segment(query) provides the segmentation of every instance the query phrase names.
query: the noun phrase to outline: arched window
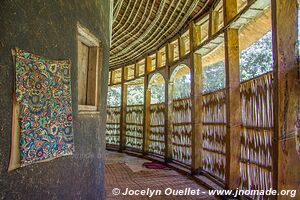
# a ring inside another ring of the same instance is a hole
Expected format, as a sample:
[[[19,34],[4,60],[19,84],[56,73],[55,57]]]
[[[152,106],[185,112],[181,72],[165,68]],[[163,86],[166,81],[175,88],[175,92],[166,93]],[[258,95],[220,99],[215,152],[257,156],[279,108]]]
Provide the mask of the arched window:
[[[172,156],[173,160],[177,161],[186,165],[191,165],[191,138],[192,134],[191,119],[191,99],[190,97],[191,93],[191,89],[190,68],[185,65],[179,65],[173,72],[171,76],[171,81],[169,87],[172,92],[172,105],[171,109],[172,117]]]
[[[165,153],[164,154],[165,148],[165,136],[164,138],[165,132],[165,80],[163,76],[161,74],[157,73],[151,77],[149,84],[150,98],[150,122],[149,145],[149,152],[154,154],[163,156]]]

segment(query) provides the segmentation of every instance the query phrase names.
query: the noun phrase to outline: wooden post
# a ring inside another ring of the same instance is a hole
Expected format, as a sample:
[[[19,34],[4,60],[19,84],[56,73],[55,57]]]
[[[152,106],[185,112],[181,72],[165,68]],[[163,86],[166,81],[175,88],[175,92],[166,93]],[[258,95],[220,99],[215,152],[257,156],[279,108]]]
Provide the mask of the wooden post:
[[[180,35],[179,40],[179,59],[181,59],[186,54],[186,50],[185,43],[182,37]]]
[[[144,106],[144,126],[143,143],[143,155],[144,155],[148,154],[149,147],[150,127],[150,110],[151,96],[151,92],[150,88],[147,87],[149,86],[148,79],[148,75],[145,75],[144,84],[144,99],[145,97]]]
[[[193,50],[197,45],[200,41],[200,26],[196,26],[192,21],[189,28],[191,53],[191,95],[192,109],[191,107],[192,115],[192,153],[191,174],[197,174],[200,172],[202,165],[202,142],[203,144],[202,125],[202,59],[200,54],[196,54]]]
[[[241,115],[240,90],[239,53],[239,37],[237,29],[232,29],[228,28],[225,32],[225,60],[226,82],[227,93],[226,104],[227,131],[226,138],[226,168],[225,173],[226,189],[234,189],[238,188],[240,179],[240,149]]]
[[[189,26],[190,40],[190,51],[192,52],[194,48],[198,46],[201,42],[201,26],[197,25],[192,21]]]
[[[108,85],[110,86],[112,83],[112,71],[109,71],[109,76]]]
[[[224,26],[226,26],[230,20],[234,18],[236,16],[237,12],[237,0],[223,0],[224,20]],[[221,17],[223,17],[222,15]]]
[[[173,87],[173,83],[170,83],[170,63],[172,63],[174,59],[174,50],[173,46],[169,43],[167,43],[166,48],[166,60],[165,75],[166,73],[165,80],[165,129],[165,162],[171,162],[172,160],[172,118],[171,120],[172,114],[171,115],[172,110],[172,105]]]
[[[166,59],[166,66],[168,66],[167,63],[169,64],[173,62],[174,60],[174,48],[173,44],[167,43],[166,48],[166,56],[167,54]]]
[[[161,51],[157,51],[156,58],[156,67],[157,69],[162,67],[162,52]]]
[[[113,84],[117,82],[115,80],[116,78],[116,72],[114,69],[111,73],[111,81],[109,81]]]
[[[202,165],[202,146],[203,140],[202,127],[203,129],[202,122],[202,64],[201,55],[192,52],[191,57],[192,64],[191,69],[191,92],[192,110],[191,108],[192,114],[192,167],[191,165],[192,174],[197,174],[200,172]]]
[[[128,80],[128,74],[129,68],[127,67],[123,67],[124,69],[124,73],[122,73],[124,78],[124,81]]]
[[[152,70],[152,58],[149,56],[148,55],[145,59],[145,67],[146,71],[144,81],[144,117],[143,136],[143,153],[145,156],[148,152],[149,145],[150,119],[150,108],[151,92],[152,91],[148,90],[148,83],[149,85],[148,75]]]
[[[212,25],[213,27],[213,22],[212,18],[213,18],[212,14],[213,10],[211,8],[209,12],[208,27],[208,38],[210,38],[213,34]]]
[[[144,74],[146,74],[152,71],[152,58],[150,56],[146,56],[145,61],[146,69],[146,73]]]
[[[273,167],[273,188],[279,191],[285,189],[298,191],[294,199],[300,199],[300,187],[299,183],[300,177],[300,160],[296,150],[295,136],[300,129],[300,82],[298,74],[299,66],[297,59],[297,52],[296,48],[297,38],[297,1],[277,0],[271,1],[272,15],[273,48],[274,68],[274,122]],[[292,197],[282,196],[280,195],[274,198],[285,199]]]
[[[127,98],[127,85],[125,84],[125,80],[123,75],[124,71],[124,67],[122,67],[121,84],[121,108],[120,125],[120,149],[121,153],[125,148],[126,140],[126,116]]]
[[[171,162],[172,160],[172,129],[173,131],[172,116],[173,118],[172,113],[173,98],[172,100],[173,94],[173,82],[169,82],[169,81],[170,80],[166,81],[166,102],[167,114],[165,119],[167,119],[166,123],[167,129],[165,137],[165,162]],[[168,77],[170,77],[169,75]]]
[[[134,65],[134,71],[135,69],[134,74],[135,78],[139,76],[139,68],[136,62]]]
[[[214,10],[211,10],[209,16],[209,31],[208,36],[210,37],[215,34],[218,30],[219,20],[219,12]]]
[[[226,115],[227,123],[226,146],[226,156],[225,185],[227,189],[235,189],[239,187],[240,175],[240,149],[241,143],[240,139],[241,127],[241,113],[240,90],[240,84],[239,49],[239,38],[238,29],[227,28],[225,31],[225,60],[226,82],[226,89],[227,87],[226,96]],[[237,13],[237,4],[236,0],[223,0],[224,24],[227,24]]]

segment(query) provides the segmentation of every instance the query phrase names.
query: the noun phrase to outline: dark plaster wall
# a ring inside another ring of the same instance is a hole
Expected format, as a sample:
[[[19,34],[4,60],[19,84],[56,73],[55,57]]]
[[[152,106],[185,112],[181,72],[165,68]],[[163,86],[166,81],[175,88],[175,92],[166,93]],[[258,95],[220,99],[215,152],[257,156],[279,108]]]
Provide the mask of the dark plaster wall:
[[[77,42],[76,38],[77,22],[79,22],[101,40],[103,49],[103,67],[101,84],[100,113],[105,113],[108,72],[109,46],[109,0],[0,0],[0,7],[0,199],[104,199],[104,160],[105,138],[105,114],[97,116],[77,115]],[[14,81],[12,59],[10,51],[14,46],[53,59],[72,59],[72,86],[75,144],[75,155],[55,159],[48,162],[36,164],[9,172],[7,170],[9,159],[11,137],[12,99],[12,91]]]

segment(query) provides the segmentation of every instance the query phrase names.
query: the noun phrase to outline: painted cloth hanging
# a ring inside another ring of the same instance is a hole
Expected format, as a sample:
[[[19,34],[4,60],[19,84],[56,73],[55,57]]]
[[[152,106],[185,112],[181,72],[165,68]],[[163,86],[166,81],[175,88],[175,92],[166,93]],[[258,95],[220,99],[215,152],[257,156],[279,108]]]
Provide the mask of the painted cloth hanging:
[[[74,150],[72,107],[70,70],[70,60],[55,61],[46,59],[19,49],[15,49],[16,79],[16,102],[19,106],[19,127],[20,137],[19,141],[20,149],[20,165],[23,166],[34,163],[51,159],[58,157],[72,154]]]

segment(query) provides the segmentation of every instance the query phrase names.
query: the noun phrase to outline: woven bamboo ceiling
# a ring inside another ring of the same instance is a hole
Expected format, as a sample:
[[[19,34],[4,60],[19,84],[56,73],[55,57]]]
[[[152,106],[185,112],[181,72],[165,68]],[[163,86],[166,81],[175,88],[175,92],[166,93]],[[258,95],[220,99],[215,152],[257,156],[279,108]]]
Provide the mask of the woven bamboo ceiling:
[[[158,48],[169,39],[176,35],[180,29],[186,25],[188,21],[189,21],[198,15],[207,11],[212,1],[210,0],[115,0],[114,3],[113,18],[112,43],[110,54],[110,67],[113,68],[129,64],[139,59]]]

